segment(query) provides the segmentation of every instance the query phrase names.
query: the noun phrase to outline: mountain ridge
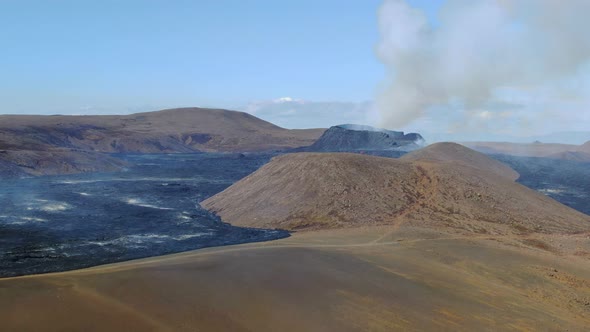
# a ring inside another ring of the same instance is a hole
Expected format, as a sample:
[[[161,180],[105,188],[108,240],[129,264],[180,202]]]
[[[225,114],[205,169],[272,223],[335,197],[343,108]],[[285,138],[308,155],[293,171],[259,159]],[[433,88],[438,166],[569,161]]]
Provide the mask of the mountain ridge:
[[[0,148],[4,149],[26,145],[41,147],[54,147],[77,148],[109,153],[129,152],[146,153],[203,151],[235,152],[254,151],[289,148],[311,144],[323,131],[322,129],[294,130],[285,129],[246,113],[221,109],[187,108],[178,108],[151,112],[138,113],[129,115],[45,116],[23,115],[0,115]]]
[[[285,129],[246,113],[221,109],[187,108],[179,108],[126,115],[89,115],[85,116],[59,115],[48,116],[36,115],[0,115],[0,153],[0,163],[6,166],[0,169],[0,176],[21,173],[32,175],[57,174],[88,170],[114,170],[113,165],[118,164],[110,157],[97,155],[101,154],[124,153],[182,153],[205,152],[257,152],[283,150],[310,145],[323,133],[323,129],[303,129],[295,130]],[[92,153],[96,155],[97,164],[89,168],[87,155]],[[38,160],[56,160],[50,170]],[[27,155],[25,163],[18,161]],[[61,161],[63,171],[58,170]],[[63,154],[67,150],[67,159]]]
[[[461,142],[461,144],[478,151],[488,154],[503,154],[516,156],[549,158],[553,159],[574,160],[585,162],[590,162],[590,146],[589,142],[581,145],[577,145],[556,143],[544,143],[540,142],[528,143],[496,142]]]

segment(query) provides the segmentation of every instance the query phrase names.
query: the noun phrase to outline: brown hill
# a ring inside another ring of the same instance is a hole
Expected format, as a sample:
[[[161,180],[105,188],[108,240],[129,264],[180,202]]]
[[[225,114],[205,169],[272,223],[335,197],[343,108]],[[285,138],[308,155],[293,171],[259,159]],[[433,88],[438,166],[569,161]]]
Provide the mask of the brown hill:
[[[527,144],[519,143],[497,142],[464,142],[463,145],[484,153],[493,154],[503,154],[528,157],[539,157],[563,160],[567,160],[583,162],[590,162],[590,141],[580,146],[576,145],[549,143],[542,143],[538,142]]]
[[[518,179],[519,174],[507,165],[503,163],[490,158],[483,154],[459,144],[445,142],[443,143],[436,143],[410,153],[402,157],[401,160],[414,161],[422,161],[443,163],[447,163],[451,162],[473,167],[483,171],[487,171],[512,180]]]
[[[220,193],[201,203],[204,207],[218,214],[224,220],[238,226],[281,228],[290,230],[353,227],[376,225],[398,225],[405,222],[422,226],[452,228],[470,232],[500,234],[539,232],[576,232],[590,229],[590,218],[547,197],[514,182],[509,178],[458,163],[399,160],[354,154],[331,154],[299,153],[276,157],[267,165]]]
[[[586,153],[589,153],[590,155],[590,141],[587,142],[579,147],[578,151]]]
[[[28,176],[70,174],[86,172],[109,172],[118,171],[127,166],[126,162],[108,155],[94,152],[80,151],[65,149],[56,149],[51,151],[33,151],[29,150],[11,151],[0,151],[0,178],[5,177],[15,177]]]
[[[182,108],[120,116],[38,116],[4,115],[0,116],[0,149],[12,149],[37,150],[49,147],[74,148],[102,152],[139,152],[144,153],[210,151],[257,151],[289,148],[310,145],[323,133],[323,129],[291,130],[281,128],[246,113],[216,109]]]
[[[216,109],[182,108],[120,116],[68,116],[0,115],[0,151],[11,151],[0,156],[0,177],[15,173],[38,174],[53,174],[61,169],[46,161],[62,165],[63,172],[68,173],[77,170],[109,170],[112,165],[112,158],[104,156],[95,158],[94,166],[87,157],[89,153],[164,153],[208,151],[213,152],[236,152],[278,150],[310,145],[323,133],[324,129],[294,130],[283,129],[246,113]],[[20,162],[22,158],[27,159],[25,163]]]

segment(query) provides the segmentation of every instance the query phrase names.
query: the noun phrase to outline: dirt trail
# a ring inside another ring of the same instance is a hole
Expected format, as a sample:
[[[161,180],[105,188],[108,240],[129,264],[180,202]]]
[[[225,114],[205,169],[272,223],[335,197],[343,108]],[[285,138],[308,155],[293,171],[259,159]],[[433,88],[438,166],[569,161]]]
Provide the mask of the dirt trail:
[[[373,243],[379,242],[397,232],[402,225],[408,220],[405,217],[412,213],[418,211],[427,202],[431,200],[438,189],[438,183],[436,177],[431,175],[423,165],[418,165],[416,168],[420,174],[419,179],[419,185],[416,187],[419,188],[419,197],[414,203],[398,213],[394,218],[390,231],[384,234],[373,241]]]

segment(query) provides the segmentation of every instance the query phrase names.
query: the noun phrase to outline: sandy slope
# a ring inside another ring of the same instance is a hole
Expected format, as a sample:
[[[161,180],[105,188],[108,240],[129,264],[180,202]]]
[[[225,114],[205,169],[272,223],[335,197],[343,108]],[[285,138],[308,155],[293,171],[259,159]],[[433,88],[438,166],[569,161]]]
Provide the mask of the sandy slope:
[[[503,234],[540,233],[570,233],[590,230],[590,218],[545,196],[514,182],[517,173],[508,167],[474,151],[462,147],[458,149],[468,150],[464,159],[448,160],[444,162],[434,160],[429,156],[447,153],[449,145],[438,145],[433,149],[410,157],[411,161],[341,153],[299,153],[279,156],[255,172],[218,194],[202,202],[202,206],[219,214],[223,220],[239,226],[279,228],[294,230],[351,227],[363,227],[373,225],[396,225],[402,223],[445,229],[450,228],[469,233]],[[428,156],[423,160],[420,155]]]
[[[481,171],[486,171],[494,174],[514,181],[519,178],[519,174],[507,165],[491,158],[481,153],[456,143],[443,142],[433,144],[405,155],[399,159],[409,161],[420,161],[440,163],[445,163],[454,162],[462,165],[476,168]]]
[[[388,228],[371,227],[367,229],[311,232],[297,234],[291,238],[273,242],[210,249],[71,272],[0,280],[0,318],[3,330],[10,331],[287,331],[536,331],[583,331],[590,323],[590,265],[587,259],[564,252],[554,253],[551,246],[538,250],[539,242],[568,244],[573,248],[590,248],[587,237],[564,236],[548,239],[512,237],[466,237],[435,232],[426,229],[402,228],[383,241],[374,241],[388,233]]]
[[[590,153],[590,141],[582,145],[579,149],[579,151],[587,153]]]

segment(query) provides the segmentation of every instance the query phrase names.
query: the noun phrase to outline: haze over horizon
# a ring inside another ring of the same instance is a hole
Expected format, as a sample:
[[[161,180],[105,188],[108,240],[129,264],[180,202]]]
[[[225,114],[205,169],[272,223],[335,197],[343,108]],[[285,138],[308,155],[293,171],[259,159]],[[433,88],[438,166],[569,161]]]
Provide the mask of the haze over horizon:
[[[359,123],[399,130],[447,135],[458,139],[497,140],[503,137],[537,137],[558,132],[586,132],[590,117],[590,81],[589,46],[580,42],[588,23],[578,17],[587,4],[583,1],[572,1],[557,8],[551,1],[508,0],[448,1],[406,0],[337,1],[278,3],[266,0],[243,2],[228,0],[213,3],[141,1],[114,2],[62,1],[50,4],[42,1],[7,2],[0,5],[0,34],[5,42],[0,68],[4,79],[0,81],[0,114],[124,114],[187,106],[224,108],[245,111],[287,128],[325,127],[345,123]],[[416,83],[426,84],[428,93],[438,96],[414,110],[398,100],[383,102],[383,91],[391,88],[395,87],[412,90]],[[472,107],[466,92],[446,91],[444,99],[434,84],[468,86],[481,77],[487,79],[482,97]],[[513,64],[492,63],[496,69],[518,74],[527,80],[508,75],[490,76],[490,71],[474,72],[497,52],[518,51]],[[545,41],[559,41],[553,51],[538,59],[533,56]],[[453,71],[444,75],[434,66],[447,67],[454,62],[471,71]],[[551,14],[556,21],[575,23],[563,26],[534,18]],[[405,80],[399,67],[419,78],[418,82]],[[499,43],[507,32],[521,31],[509,42]],[[433,57],[427,66],[409,60]],[[479,43],[481,31],[487,32],[487,44]],[[520,72],[516,70],[529,58],[530,66]],[[412,56],[408,59],[403,57],[404,49]],[[500,25],[498,31],[485,28]],[[522,36],[536,38],[529,43]],[[486,7],[486,15],[477,15]],[[540,15],[522,16],[528,12]]]

